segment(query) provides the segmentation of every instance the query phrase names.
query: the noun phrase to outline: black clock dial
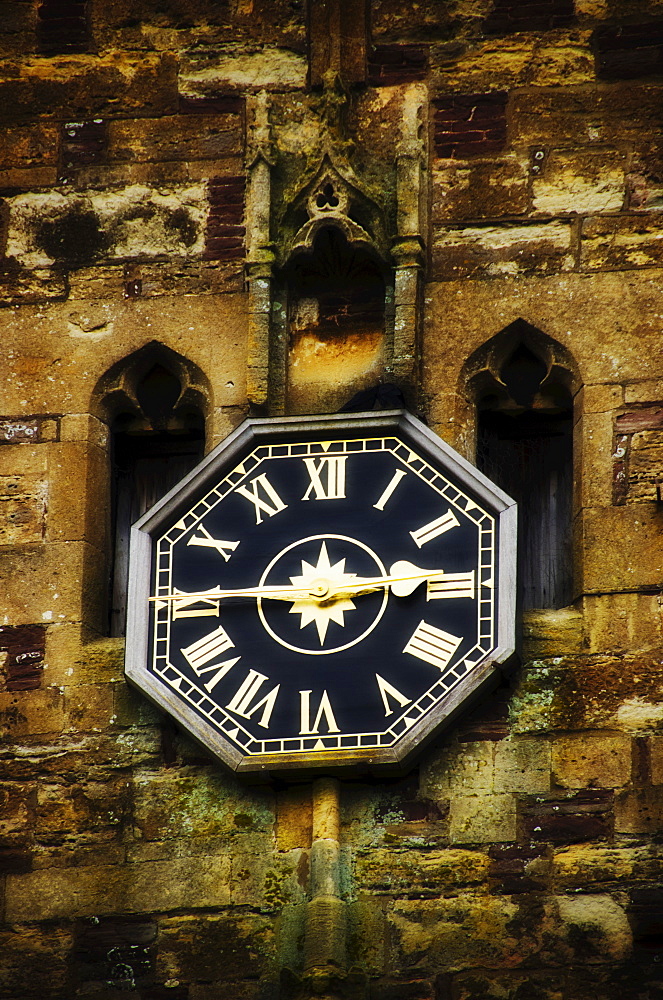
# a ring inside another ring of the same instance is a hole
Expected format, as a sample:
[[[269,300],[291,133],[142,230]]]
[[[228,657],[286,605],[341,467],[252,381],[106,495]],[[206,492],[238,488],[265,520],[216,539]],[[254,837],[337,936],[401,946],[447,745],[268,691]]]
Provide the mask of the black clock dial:
[[[342,435],[308,433],[257,446],[201,482],[201,488],[156,534],[153,560],[148,673],[178,716],[189,715],[206,730],[214,730],[246,759],[311,758],[318,754],[361,757],[394,748],[412,728],[418,726],[496,647],[499,609],[495,583],[498,571],[497,514],[473,482],[461,482],[426,452],[392,434],[366,436],[361,425],[352,433],[346,417]]]

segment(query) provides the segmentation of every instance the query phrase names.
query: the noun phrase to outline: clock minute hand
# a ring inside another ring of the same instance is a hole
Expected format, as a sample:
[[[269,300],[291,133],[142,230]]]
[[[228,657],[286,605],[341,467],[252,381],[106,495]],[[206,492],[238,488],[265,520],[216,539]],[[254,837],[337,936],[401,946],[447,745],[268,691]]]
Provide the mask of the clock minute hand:
[[[257,597],[284,600],[296,600],[300,598],[304,599],[310,596],[310,591],[307,587],[283,586],[261,586],[250,588],[226,589],[216,588],[201,592],[180,592],[148,597],[150,602],[175,601],[211,600],[238,597]]]

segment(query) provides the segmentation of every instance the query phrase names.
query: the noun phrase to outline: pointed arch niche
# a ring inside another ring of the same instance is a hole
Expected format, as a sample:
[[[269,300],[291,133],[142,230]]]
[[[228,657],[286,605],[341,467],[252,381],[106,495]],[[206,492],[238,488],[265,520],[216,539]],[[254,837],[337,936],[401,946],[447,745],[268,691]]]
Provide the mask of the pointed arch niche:
[[[385,369],[385,306],[387,275],[379,257],[367,242],[352,241],[341,227],[331,223],[320,226],[312,235],[311,246],[299,249],[292,254],[283,273],[286,291],[288,338],[287,373],[287,404],[289,413],[306,412],[312,400],[322,409],[336,409],[358,390],[378,381]]]
[[[573,565],[574,478],[574,400],[580,387],[576,364],[565,347],[521,319],[497,334],[471,356],[465,367],[464,377],[477,413],[476,465],[519,503],[518,569],[521,610],[560,608],[570,604],[574,596]]]
[[[280,265],[276,269],[276,297],[281,306],[275,308],[274,371],[283,371],[283,387],[273,386],[272,399],[288,413],[335,411],[359,390],[378,382],[388,369],[394,324],[393,317],[394,288],[393,269],[389,264],[382,208],[363,189],[347,164],[342,167],[325,153],[313,177],[301,187],[287,205],[279,229],[283,237],[279,250]]]
[[[122,636],[125,630],[129,532],[132,523],[171,488],[200,461],[204,454],[206,416],[209,412],[210,386],[198,368],[186,359],[158,342],[152,342],[111,367],[97,384],[94,396],[96,415],[109,425],[109,450],[111,493],[109,534],[110,566],[108,594],[108,627],[110,636]]]

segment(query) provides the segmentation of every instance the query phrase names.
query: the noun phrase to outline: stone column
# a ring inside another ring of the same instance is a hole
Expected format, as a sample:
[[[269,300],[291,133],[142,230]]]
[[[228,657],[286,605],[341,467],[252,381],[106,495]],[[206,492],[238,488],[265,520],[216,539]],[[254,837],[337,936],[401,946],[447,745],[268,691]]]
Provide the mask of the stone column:
[[[261,92],[249,105],[246,112],[252,116],[247,196],[246,211],[246,238],[247,246],[246,277],[248,293],[248,330],[247,397],[254,406],[265,407],[268,399],[270,323],[272,295],[272,271],[275,255],[271,235],[271,178],[272,162],[270,156],[269,104],[267,93]]]
[[[395,312],[393,350],[390,367],[397,382],[409,387],[417,384],[420,349],[425,251],[424,230],[426,193],[425,148],[423,117],[426,104],[426,88],[415,84],[408,91],[404,99],[401,138],[397,151],[397,234],[392,244],[392,252],[395,262]]]
[[[342,977],[346,966],[346,905],[341,898],[340,867],[340,786],[337,779],[325,777],[314,780],[313,787],[313,833],[312,837],[310,886],[311,898],[307,908],[304,955],[305,975],[307,979],[326,980]]]

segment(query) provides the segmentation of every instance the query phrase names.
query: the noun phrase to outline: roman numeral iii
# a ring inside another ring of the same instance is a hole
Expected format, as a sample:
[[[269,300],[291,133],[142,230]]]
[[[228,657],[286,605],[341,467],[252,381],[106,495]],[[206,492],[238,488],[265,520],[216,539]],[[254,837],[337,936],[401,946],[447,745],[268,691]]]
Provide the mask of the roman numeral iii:
[[[323,457],[317,461],[313,458],[304,458],[303,460],[310,478],[310,484],[301,500],[311,500],[311,491],[315,493],[314,500],[325,500],[345,498],[345,470],[346,456],[341,457]]]
[[[475,598],[475,571],[463,573],[446,573],[439,579],[428,579],[427,584],[427,600],[461,598]]]

